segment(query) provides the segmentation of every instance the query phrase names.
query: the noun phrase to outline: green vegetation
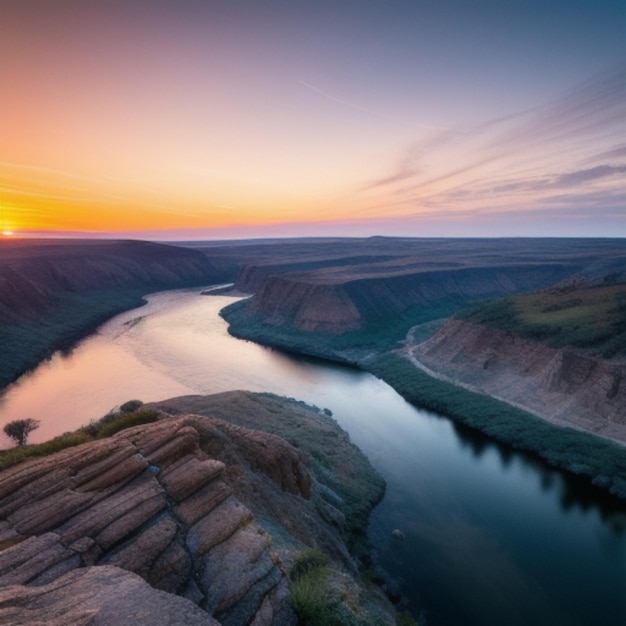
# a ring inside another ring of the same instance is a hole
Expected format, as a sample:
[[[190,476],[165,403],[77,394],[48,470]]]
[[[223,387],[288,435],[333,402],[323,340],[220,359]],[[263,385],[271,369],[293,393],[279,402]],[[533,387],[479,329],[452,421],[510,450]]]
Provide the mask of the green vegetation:
[[[607,489],[613,494],[626,499],[626,451],[616,443],[567,428],[556,427],[522,410],[485,395],[471,392],[447,382],[430,377],[405,359],[392,353],[379,358],[368,369],[394,387],[401,395],[414,404],[447,416],[514,448],[535,454],[554,466],[591,479],[593,484]]]
[[[527,338],[541,341],[555,348],[570,346],[589,351],[605,358],[626,354],[626,283],[581,288],[573,287],[547,290],[526,295],[503,298],[480,304],[459,313],[459,317],[475,323],[485,324]]]
[[[41,444],[23,445],[8,450],[0,451],[0,471],[8,468],[28,459],[47,456],[62,450],[94,440],[108,437],[124,429],[142,424],[156,421],[159,416],[158,410],[139,408],[138,410],[124,413],[110,413],[99,420],[73,432],[65,433]]]
[[[120,431],[136,426],[157,421],[159,414],[155,409],[140,408],[139,409],[106,416],[96,423],[94,438],[106,438]],[[93,426],[89,424],[86,428],[90,432],[94,432]]]
[[[346,584],[346,577],[333,568],[331,561],[326,555],[315,549],[310,549],[299,554],[295,559],[291,574],[290,594],[288,600],[298,617],[299,623],[305,626],[374,626],[378,624],[382,626],[387,622],[365,609],[359,593],[354,587]],[[399,621],[396,623],[408,626],[416,622]]]
[[[285,323],[279,326],[265,322],[261,317],[255,314],[249,300],[240,300],[222,309],[219,314],[229,323],[229,331],[233,336],[253,340],[266,345],[301,354],[333,359],[354,364],[374,352],[384,352],[396,348],[400,342],[404,340],[409,329],[413,326],[450,316],[459,308],[459,304],[451,301],[441,302],[438,306],[416,307],[392,318],[382,318],[370,321],[363,329],[337,334],[299,330]]]
[[[45,314],[36,319],[17,324],[0,325],[0,343],[3,347],[3,353],[0,365],[0,388],[9,384],[42,360],[50,357],[55,350],[67,348],[117,313],[140,306],[143,302],[142,295],[148,292],[145,288],[119,290],[61,294],[56,303]]]

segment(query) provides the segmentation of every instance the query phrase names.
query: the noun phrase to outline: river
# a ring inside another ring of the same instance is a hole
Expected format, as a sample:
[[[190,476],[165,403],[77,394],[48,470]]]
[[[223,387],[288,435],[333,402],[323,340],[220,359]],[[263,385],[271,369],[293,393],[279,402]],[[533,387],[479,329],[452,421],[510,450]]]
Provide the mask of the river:
[[[30,417],[41,420],[41,427],[32,433],[30,442],[39,442],[98,418],[132,397],[148,402],[191,393],[212,393],[236,389],[272,392],[301,399],[329,410],[387,481],[386,496],[372,514],[369,531],[377,564],[396,579],[414,615],[423,614],[429,626],[589,626],[623,626],[626,622],[626,505],[526,456],[506,450],[460,428],[447,419],[410,406],[385,383],[368,374],[337,365],[293,357],[230,336],[218,310],[233,300],[224,296],[202,296],[194,289],[153,294],[144,307],[118,315],[66,354],[58,353],[7,389],[0,399],[0,423]],[[403,541],[391,538],[391,531],[396,528],[405,534]]]

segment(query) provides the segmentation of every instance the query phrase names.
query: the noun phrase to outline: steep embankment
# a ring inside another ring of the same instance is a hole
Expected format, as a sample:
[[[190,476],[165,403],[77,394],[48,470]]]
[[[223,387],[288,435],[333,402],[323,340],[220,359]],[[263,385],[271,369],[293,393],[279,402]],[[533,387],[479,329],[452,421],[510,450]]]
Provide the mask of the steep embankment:
[[[333,420],[306,406],[275,397],[233,392],[215,400],[198,397],[168,401],[169,408],[180,410],[190,403],[208,410],[211,405],[236,419],[240,411],[255,409],[268,430],[285,417],[312,446],[306,454],[278,436],[213,417],[185,415],[125,429],[112,436],[73,447],[43,458],[25,461],[0,473],[0,598],[0,621],[19,624],[39,621],[54,624],[122,624],[129,615],[158,624],[183,623],[268,626],[297,623],[288,601],[290,571],[295,555],[310,546],[320,549],[332,558],[335,570],[355,587],[356,562],[346,548],[345,514],[341,497],[335,490],[349,473],[324,459],[337,457],[345,467],[361,469],[372,478],[360,507],[368,512],[382,493],[383,483]],[[121,597],[119,617],[113,614],[111,600]],[[370,623],[371,614],[363,612],[358,623]],[[315,469],[312,454],[317,454],[320,467]],[[140,576],[147,585],[127,572]],[[164,608],[171,596],[171,608]],[[326,478],[319,472],[323,464]]]
[[[534,290],[553,284],[571,274],[572,266],[557,264],[533,264],[529,265],[506,265],[491,267],[472,267],[431,271],[409,267],[400,269],[382,268],[378,266],[351,268],[352,278],[320,271],[306,274],[272,275],[264,281],[252,301],[255,313],[272,325],[290,325],[299,330],[329,333],[340,333],[364,328],[367,324],[387,318],[401,315],[412,309],[435,308],[446,306],[458,307],[468,302],[496,296]]]
[[[531,294],[498,300],[480,305],[451,320],[429,340],[408,349],[414,361],[447,378],[521,407],[554,423],[570,426],[626,442],[626,283],[612,283],[603,275],[596,284],[586,284],[578,277],[575,283]]]
[[[116,313],[141,304],[141,296],[152,291],[219,282],[220,275],[206,257],[197,251],[146,242],[123,241],[1,240],[0,245],[0,342],[3,352],[0,367],[0,389],[56,349],[70,344]]]
[[[408,352],[413,360],[446,379],[503,400],[537,415],[553,423],[580,429],[626,443],[626,362],[608,360],[570,348],[553,348],[539,341],[521,337],[511,332],[459,319],[452,319],[428,341],[409,347]]]

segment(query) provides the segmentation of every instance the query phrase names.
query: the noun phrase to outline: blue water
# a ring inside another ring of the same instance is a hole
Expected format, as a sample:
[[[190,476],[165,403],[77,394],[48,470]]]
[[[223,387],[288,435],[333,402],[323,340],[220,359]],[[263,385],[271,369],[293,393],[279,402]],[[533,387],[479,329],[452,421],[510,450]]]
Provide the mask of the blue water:
[[[511,452],[438,416],[410,406],[385,383],[364,372],[289,356],[230,336],[218,313],[231,299],[221,296],[201,296],[192,290],[151,295],[148,306],[117,316],[68,355],[57,355],[7,390],[0,400],[0,423],[24,417],[40,418],[43,426],[32,434],[31,441],[43,440],[97,418],[128,399],[156,400],[189,393],[211,393],[235,389],[273,391],[327,408],[388,482],[385,498],[372,514],[370,529],[377,565],[397,581],[407,609],[426,618],[428,626],[577,626],[626,624],[626,505],[521,454]],[[391,538],[393,528],[405,533],[403,541]]]

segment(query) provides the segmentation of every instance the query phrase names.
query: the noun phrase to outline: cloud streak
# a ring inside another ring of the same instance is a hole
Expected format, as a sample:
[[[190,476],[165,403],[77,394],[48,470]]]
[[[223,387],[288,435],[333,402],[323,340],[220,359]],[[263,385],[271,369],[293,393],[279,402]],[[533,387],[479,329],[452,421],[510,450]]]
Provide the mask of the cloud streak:
[[[623,189],[626,164],[626,66],[588,80],[542,107],[492,120],[465,131],[442,133],[431,141],[412,142],[389,175],[367,182],[360,190],[364,192],[387,186],[394,199],[394,205],[404,205],[408,211],[417,206],[451,210],[456,203],[468,202],[473,206],[499,204],[506,196],[513,205],[528,202],[530,206],[552,196],[552,192],[562,190],[575,203],[577,194],[594,193],[596,197],[617,198],[616,190]]]
[[[298,80],[298,83],[317,94],[320,95],[329,100],[355,110],[384,119],[391,119],[373,110],[335,96],[319,88],[304,80]]]

